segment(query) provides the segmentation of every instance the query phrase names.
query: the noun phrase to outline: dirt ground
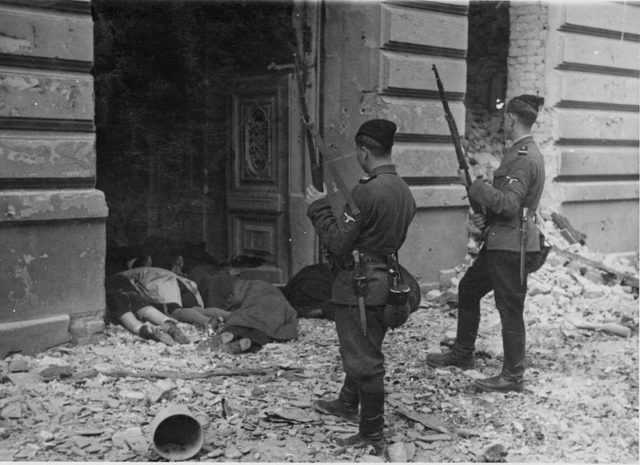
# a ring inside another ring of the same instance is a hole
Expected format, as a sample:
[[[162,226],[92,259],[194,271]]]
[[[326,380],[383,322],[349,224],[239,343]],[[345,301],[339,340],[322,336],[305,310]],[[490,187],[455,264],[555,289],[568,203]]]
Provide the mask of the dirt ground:
[[[14,355],[0,362],[0,461],[162,461],[149,439],[151,419],[170,402],[208,415],[203,448],[190,461],[271,462],[346,462],[379,460],[363,451],[339,448],[330,439],[356,431],[356,426],[312,410],[313,399],[335,397],[343,380],[335,333],[331,320],[299,320],[299,338],[295,342],[266,345],[259,352],[240,355],[195,350],[202,337],[196,328],[181,324],[193,343],[171,346],[141,340],[119,327],[109,326],[101,341],[93,345],[56,347],[34,357]],[[427,368],[426,353],[441,350],[455,328],[455,308],[431,295],[403,327],[389,333],[385,341],[387,377],[386,433],[396,462],[638,462],[638,300],[622,286],[577,287],[551,264],[532,276],[525,315],[528,330],[526,386],[523,393],[479,393],[470,384],[473,377],[494,375],[500,369],[502,352],[499,320],[490,294],[485,298],[478,342],[478,362],[475,371]],[[594,322],[617,321],[633,330],[628,338],[600,331],[578,329],[569,321],[572,314]]]

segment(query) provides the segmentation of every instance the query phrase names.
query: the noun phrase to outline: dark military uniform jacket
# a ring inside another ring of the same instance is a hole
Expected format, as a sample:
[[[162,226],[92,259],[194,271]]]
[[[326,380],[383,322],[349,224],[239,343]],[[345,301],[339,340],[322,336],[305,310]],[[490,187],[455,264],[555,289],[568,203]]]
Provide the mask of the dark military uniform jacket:
[[[387,255],[398,251],[405,240],[408,228],[416,213],[416,203],[406,182],[398,176],[395,166],[390,164],[376,167],[353,188],[352,195],[359,212],[353,212],[346,204],[341,216],[335,217],[327,197],[312,203],[309,207],[307,213],[313,224],[324,248],[335,258],[338,265],[338,271],[332,287],[332,302],[338,304],[357,305],[357,297],[354,285],[354,270],[351,252],[356,249],[363,254],[366,282],[365,305],[382,305],[386,302],[388,294]]]
[[[469,190],[469,197],[487,209],[487,215],[486,246],[487,250],[520,251],[520,212],[523,207],[528,207],[528,227],[526,251],[531,252],[540,250],[540,242],[535,223],[535,213],[538,207],[545,180],[544,159],[532,137],[528,135],[518,140],[505,152],[501,164],[495,172],[492,185],[480,180],[474,181]]]

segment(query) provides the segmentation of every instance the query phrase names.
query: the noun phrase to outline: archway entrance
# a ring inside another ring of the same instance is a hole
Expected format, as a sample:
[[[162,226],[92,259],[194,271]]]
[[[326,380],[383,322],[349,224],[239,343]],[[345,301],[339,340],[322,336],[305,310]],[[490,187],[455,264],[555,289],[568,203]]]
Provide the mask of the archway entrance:
[[[247,121],[233,117],[239,102],[249,94],[238,93],[239,83],[252,79],[281,83],[283,73],[269,64],[290,63],[295,34],[292,27],[290,2],[209,2],[96,0],[92,2],[95,33],[95,68],[97,151],[97,188],[105,192],[109,211],[107,230],[107,274],[120,268],[126,259],[141,252],[152,254],[154,265],[170,268],[177,253],[183,254],[187,268],[195,259],[222,263],[237,259],[269,263],[277,268],[285,261],[281,244],[271,242],[286,239],[286,177],[268,178],[273,174],[288,172],[286,167],[258,166],[262,171],[253,175],[233,171],[260,164],[238,164],[235,159],[247,154],[238,150],[237,128]],[[274,189],[284,204],[275,209],[267,206],[256,214],[252,199],[239,199],[242,190],[264,191],[264,185],[274,182],[281,183]],[[268,151],[254,155],[256,160],[271,156],[280,162],[287,161],[287,147],[256,144],[251,149]],[[273,113],[269,136],[288,129],[287,119]],[[269,279],[287,280],[287,269]],[[235,182],[237,175],[244,176],[242,183]]]

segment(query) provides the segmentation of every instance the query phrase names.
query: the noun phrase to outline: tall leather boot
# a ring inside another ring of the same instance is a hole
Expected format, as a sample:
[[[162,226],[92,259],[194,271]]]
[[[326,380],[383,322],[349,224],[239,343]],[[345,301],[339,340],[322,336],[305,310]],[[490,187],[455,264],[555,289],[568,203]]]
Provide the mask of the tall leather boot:
[[[427,366],[436,367],[455,366],[463,370],[475,369],[475,344],[479,323],[479,319],[476,313],[459,308],[458,313],[457,329],[456,338],[450,350],[438,354],[432,353],[427,354],[426,360]],[[476,307],[471,306],[472,310]],[[479,306],[477,310],[479,314]]]
[[[464,370],[475,368],[475,345],[480,319],[480,301],[482,297],[486,292],[479,292],[478,288],[474,285],[475,282],[473,278],[465,275],[459,286],[459,296],[457,322],[456,338],[451,350],[439,354],[435,353],[428,354],[426,360],[427,366],[436,367],[455,366]]]
[[[437,368],[438,367],[455,366],[463,370],[466,370],[475,368],[475,362],[474,347],[463,347],[456,340],[450,350],[438,354],[436,353],[429,353],[426,358],[426,362],[429,366]]]
[[[383,457],[387,452],[387,443],[384,434],[384,391],[367,392],[360,389],[360,403],[361,407],[359,427],[359,431],[357,434],[343,438],[337,438],[336,443],[341,446],[358,448],[373,447],[375,455]]]
[[[521,392],[524,388],[523,378],[525,369],[524,363],[526,343],[526,336],[525,332],[507,331],[503,330],[502,334],[503,338],[503,365],[501,373],[496,376],[475,381],[474,385],[483,391],[496,392],[506,392],[510,391]]]
[[[338,398],[330,401],[326,400],[318,400],[313,403],[314,409],[322,413],[341,417],[350,422],[354,423],[358,421],[359,390],[357,381],[353,376],[346,375],[344,383],[339,394]]]

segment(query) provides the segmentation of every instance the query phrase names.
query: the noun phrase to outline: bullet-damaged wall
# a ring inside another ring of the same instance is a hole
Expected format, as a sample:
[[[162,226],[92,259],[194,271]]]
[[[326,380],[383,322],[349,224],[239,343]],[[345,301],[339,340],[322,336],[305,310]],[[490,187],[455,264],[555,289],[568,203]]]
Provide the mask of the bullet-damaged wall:
[[[393,154],[400,174],[410,185],[419,209],[400,254],[400,261],[424,283],[437,281],[440,269],[452,267],[461,262],[466,252],[466,237],[465,217],[468,206],[463,189],[457,184],[457,162],[449,130],[438,93],[432,66],[436,65],[444,85],[452,112],[457,122],[460,135],[464,136],[465,109],[462,102],[466,86],[467,8],[464,4],[409,3],[400,5],[384,3],[326,3],[324,23],[324,53],[322,65],[322,88],[323,128],[327,142],[339,148],[342,157],[337,162],[349,185],[355,183],[362,173],[354,156],[354,135],[360,124],[371,118],[388,118],[398,125]]]
[[[511,37],[509,54],[507,99],[523,93],[539,94],[545,98],[545,104],[534,130],[534,136],[546,158],[547,180],[541,205],[566,216],[575,228],[587,234],[587,247],[600,253],[638,251],[638,197],[639,151],[640,5],[631,3],[603,2],[584,3],[510,2]]]

